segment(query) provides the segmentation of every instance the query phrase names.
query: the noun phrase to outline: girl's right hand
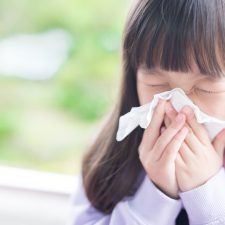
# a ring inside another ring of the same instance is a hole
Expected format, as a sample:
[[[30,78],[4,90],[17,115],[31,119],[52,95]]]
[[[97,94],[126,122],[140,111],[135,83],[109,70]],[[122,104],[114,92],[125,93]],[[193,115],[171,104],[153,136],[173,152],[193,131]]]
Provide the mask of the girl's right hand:
[[[165,113],[165,109],[168,104],[165,100],[160,99],[159,103],[156,107],[152,116],[152,119],[149,125],[145,130],[140,144],[138,149],[139,155],[140,160],[149,177],[156,186],[163,192],[170,197],[175,199],[179,199],[178,191],[179,193],[175,172],[175,162],[176,156],[189,130],[184,126],[186,118],[185,114],[179,113],[175,119],[171,123],[168,128],[164,128],[164,132],[161,132],[161,126],[163,122]]]

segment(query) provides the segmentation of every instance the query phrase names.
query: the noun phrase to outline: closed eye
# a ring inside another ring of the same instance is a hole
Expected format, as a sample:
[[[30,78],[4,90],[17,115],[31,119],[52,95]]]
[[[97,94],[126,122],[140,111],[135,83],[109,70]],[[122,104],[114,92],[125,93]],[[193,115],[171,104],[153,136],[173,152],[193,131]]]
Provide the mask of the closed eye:
[[[196,88],[196,90],[202,92],[210,94],[215,94],[222,93],[225,91],[216,91],[218,92],[214,91],[210,91],[198,88]]]
[[[211,91],[198,88],[195,88],[196,91],[197,89],[197,91],[209,94],[215,94],[224,93],[225,91]],[[164,84],[159,84],[155,85],[147,84],[147,86],[155,87],[159,87],[168,86],[166,84],[162,85]]]

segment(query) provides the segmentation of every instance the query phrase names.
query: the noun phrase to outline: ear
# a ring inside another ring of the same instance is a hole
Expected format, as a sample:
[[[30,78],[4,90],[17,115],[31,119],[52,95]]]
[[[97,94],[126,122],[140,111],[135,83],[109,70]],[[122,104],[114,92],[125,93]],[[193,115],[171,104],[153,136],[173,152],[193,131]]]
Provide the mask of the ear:
[[[223,129],[214,139],[212,143],[217,153],[218,153],[222,160],[224,160],[225,143],[225,129]]]

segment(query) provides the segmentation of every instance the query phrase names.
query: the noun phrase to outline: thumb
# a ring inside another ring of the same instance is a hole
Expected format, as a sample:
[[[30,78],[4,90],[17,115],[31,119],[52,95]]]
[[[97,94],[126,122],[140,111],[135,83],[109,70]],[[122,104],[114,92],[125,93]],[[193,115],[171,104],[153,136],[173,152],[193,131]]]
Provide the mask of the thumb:
[[[213,143],[212,143],[217,153],[218,153],[222,160],[223,160],[225,148],[225,129],[224,129],[214,138]]]

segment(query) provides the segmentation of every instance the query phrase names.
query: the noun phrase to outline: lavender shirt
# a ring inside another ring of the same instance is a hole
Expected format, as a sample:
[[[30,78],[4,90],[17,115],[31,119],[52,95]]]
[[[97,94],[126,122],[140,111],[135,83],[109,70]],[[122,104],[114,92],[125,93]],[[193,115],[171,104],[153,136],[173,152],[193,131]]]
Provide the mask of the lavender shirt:
[[[225,168],[223,167],[211,178],[204,184],[196,188],[186,192],[179,193],[180,199],[176,200],[169,197],[159,190],[151,181],[145,172],[141,181],[135,193],[132,197],[126,197],[116,205],[114,209],[110,215],[103,214],[97,210],[91,205],[86,196],[83,188],[81,175],[79,178],[79,183],[72,197],[72,220],[71,225],[174,225],[177,217],[182,208],[185,208],[188,215],[190,225],[225,225]]]

